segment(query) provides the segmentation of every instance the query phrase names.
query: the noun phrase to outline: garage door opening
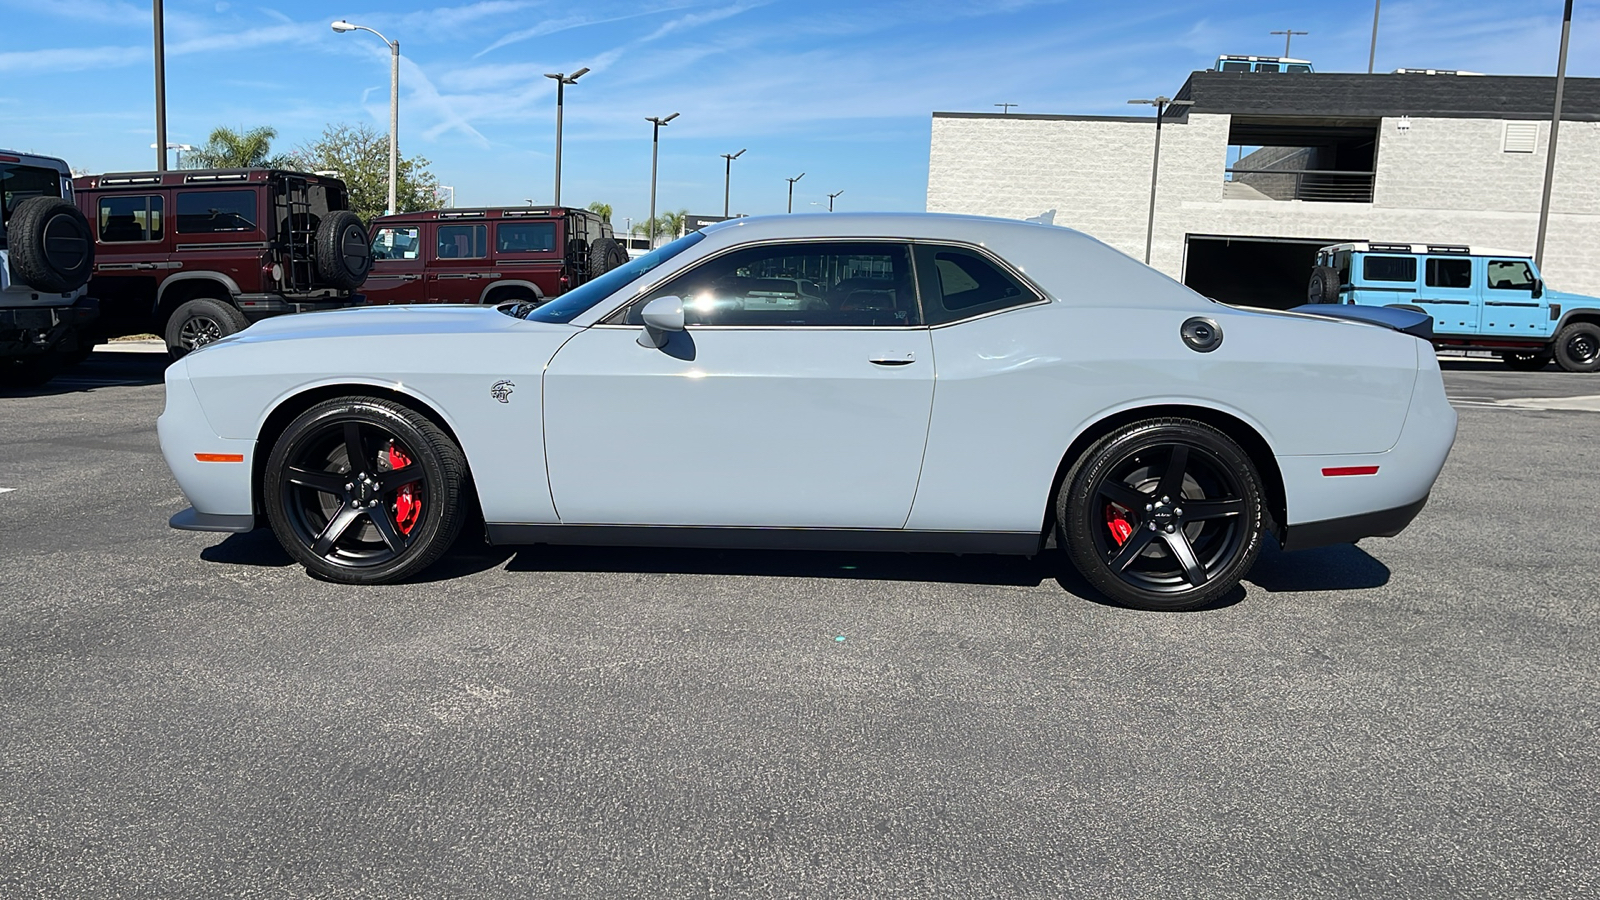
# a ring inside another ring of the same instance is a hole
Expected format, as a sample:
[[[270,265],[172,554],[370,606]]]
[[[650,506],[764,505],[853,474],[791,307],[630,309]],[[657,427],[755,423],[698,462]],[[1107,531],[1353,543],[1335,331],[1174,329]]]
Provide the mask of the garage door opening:
[[[1188,235],[1183,283],[1199,293],[1228,304],[1278,309],[1287,309],[1306,303],[1308,282],[1318,248],[1341,242],[1336,239],[1318,240]]]

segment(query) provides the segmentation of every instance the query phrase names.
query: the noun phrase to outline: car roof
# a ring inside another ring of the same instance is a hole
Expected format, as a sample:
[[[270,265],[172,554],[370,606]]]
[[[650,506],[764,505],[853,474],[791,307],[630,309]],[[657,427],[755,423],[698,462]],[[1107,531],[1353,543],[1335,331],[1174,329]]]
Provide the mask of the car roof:
[[[597,216],[592,211],[574,207],[554,207],[506,206],[501,207],[455,208],[409,212],[376,217],[373,222],[401,222],[471,220],[488,218],[525,219],[556,218],[578,215]]]
[[[701,230],[708,236],[719,236],[734,241],[807,238],[825,239],[884,238],[943,240],[983,245],[986,241],[1003,239],[1009,236],[1036,236],[1043,232],[1080,234],[1072,229],[1018,220],[959,214],[925,213],[862,212],[858,213],[811,213],[742,217],[712,224]]]
[[[1320,249],[1329,252],[1343,251],[1387,253],[1407,253],[1419,255],[1448,255],[1510,257],[1521,259],[1530,259],[1532,254],[1525,252],[1475,246],[1461,245],[1373,242],[1349,242],[1327,246]]]
[[[58,158],[4,149],[0,149],[0,161],[11,162],[28,165],[53,168],[63,174],[70,174],[70,168],[64,160]]]
[[[226,169],[182,169],[159,171],[110,172],[97,175],[80,176],[75,179],[75,187],[80,190],[94,190],[186,186],[190,187],[216,184],[254,184],[268,182],[275,176],[288,175],[306,179],[310,183],[329,183],[343,185],[342,180],[332,175],[308,173],[284,169],[258,168],[230,168]]]

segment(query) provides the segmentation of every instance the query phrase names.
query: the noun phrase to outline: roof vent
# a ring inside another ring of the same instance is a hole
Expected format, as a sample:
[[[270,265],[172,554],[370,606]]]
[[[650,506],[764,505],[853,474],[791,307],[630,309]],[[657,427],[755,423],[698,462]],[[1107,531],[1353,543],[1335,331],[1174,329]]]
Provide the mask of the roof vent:
[[[1502,152],[1511,153],[1535,153],[1539,132],[1539,124],[1535,122],[1506,122],[1504,126]]]

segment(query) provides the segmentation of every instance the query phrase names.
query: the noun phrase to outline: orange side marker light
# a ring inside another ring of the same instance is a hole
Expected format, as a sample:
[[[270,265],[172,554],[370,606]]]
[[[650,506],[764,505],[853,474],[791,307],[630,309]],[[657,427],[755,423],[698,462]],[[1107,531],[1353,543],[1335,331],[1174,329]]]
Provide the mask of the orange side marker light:
[[[204,462],[241,463],[244,458],[242,453],[195,453],[194,455],[197,461]]]

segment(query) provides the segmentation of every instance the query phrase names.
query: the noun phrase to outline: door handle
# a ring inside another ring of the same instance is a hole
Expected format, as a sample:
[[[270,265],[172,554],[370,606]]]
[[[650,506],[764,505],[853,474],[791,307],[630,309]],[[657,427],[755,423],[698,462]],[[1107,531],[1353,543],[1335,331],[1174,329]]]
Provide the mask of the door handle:
[[[906,353],[901,356],[890,356],[886,355],[868,359],[872,364],[882,366],[902,366],[912,364],[915,360],[914,353]]]

